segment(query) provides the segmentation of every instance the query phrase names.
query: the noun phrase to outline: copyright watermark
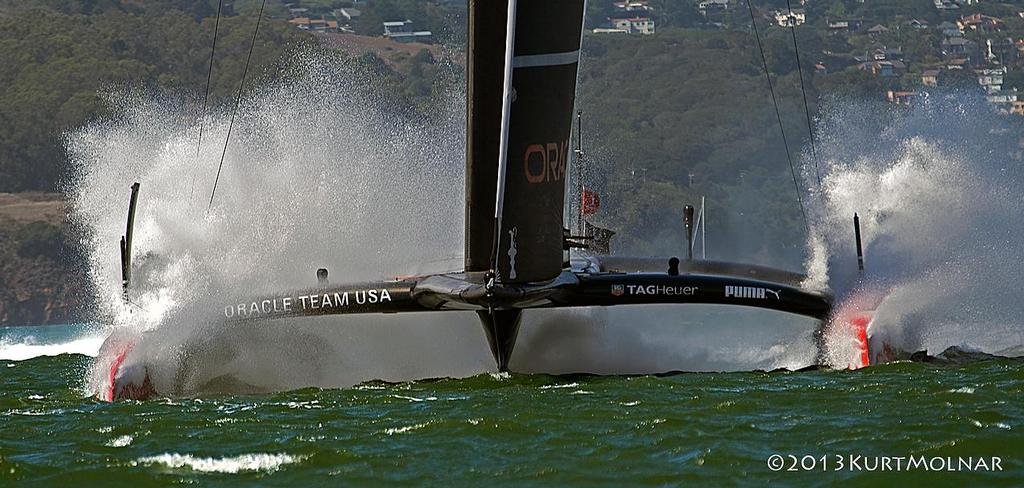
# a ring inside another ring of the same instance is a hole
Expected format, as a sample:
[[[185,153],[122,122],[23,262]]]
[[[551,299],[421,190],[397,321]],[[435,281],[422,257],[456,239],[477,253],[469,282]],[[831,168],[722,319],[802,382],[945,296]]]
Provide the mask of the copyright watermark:
[[[980,456],[965,457],[961,456],[871,456],[851,454],[799,455],[772,454],[767,459],[767,466],[771,471],[797,472],[874,471],[886,471],[899,472],[904,471],[977,472],[1003,471],[1002,458],[993,456],[984,457]]]

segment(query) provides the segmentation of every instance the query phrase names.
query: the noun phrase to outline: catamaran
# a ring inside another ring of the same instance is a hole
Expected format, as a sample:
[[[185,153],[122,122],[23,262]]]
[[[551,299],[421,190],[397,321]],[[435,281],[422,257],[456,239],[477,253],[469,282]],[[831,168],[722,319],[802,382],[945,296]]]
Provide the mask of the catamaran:
[[[584,20],[584,0],[470,0],[468,15],[468,66],[464,268],[458,272],[407,277],[398,280],[329,285],[323,269],[319,286],[258,296],[209,311],[224,321],[271,321],[283,318],[347,314],[437,313],[474,312],[479,318],[498,371],[507,371],[524,312],[539,309],[657,304],[715,304],[775,310],[813,318],[825,325],[832,311],[833,298],[828,292],[803,288],[804,275],[760,266],[674,257],[620,257],[586,252],[595,239],[594,226],[584,224],[585,235],[573,236],[565,226],[567,178]],[[100,395],[106,399],[143,398],[155,393],[145,369],[121,367],[131,348],[131,343],[112,349],[108,386]],[[121,246],[125,289],[131,274],[131,231],[137,185],[129,212],[128,232]],[[687,235],[692,239],[692,209],[687,214]]]

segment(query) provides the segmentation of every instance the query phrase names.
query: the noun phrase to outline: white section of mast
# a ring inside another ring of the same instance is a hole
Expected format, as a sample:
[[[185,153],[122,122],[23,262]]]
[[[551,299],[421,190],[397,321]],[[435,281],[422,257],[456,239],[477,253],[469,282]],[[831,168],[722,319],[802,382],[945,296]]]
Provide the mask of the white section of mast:
[[[706,233],[705,210],[705,197],[701,196],[701,206],[694,229],[694,235],[699,230],[701,234],[702,259],[706,259]],[[695,240],[690,240],[690,251],[692,254],[695,244]]]
[[[696,222],[694,223],[694,227],[690,236],[686,236],[689,242],[689,251],[691,255],[695,247],[696,243],[695,239],[698,231],[701,229],[701,213],[704,211],[701,208],[701,212],[698,214]]]
[[[702,254],[702,259],[707,260],[706,251],[706,213],[705,198],[706,197],[702,196],[701,201],[701,210],[700,214],[701,230]]]
[[[502,219],[506,178],[506,173],[508,161],[507,153],[509,141],[509,129],[512,98],[512,81],[517,0],[508,0],[508,14],[506,30],[506,41],[504,67],[503,94],[501,130],[499,148],[498,178],[496,194],[495,223],[495,230],[496,238],[494,255],[499,254],[501,247]],[[497,260],[495,260],[494,266],[497,267]]]

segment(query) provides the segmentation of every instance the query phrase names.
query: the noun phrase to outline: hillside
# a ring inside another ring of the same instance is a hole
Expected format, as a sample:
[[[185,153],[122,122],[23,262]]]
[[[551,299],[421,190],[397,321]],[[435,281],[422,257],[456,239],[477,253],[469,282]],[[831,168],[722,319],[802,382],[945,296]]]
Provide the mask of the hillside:
[[[21,193],[17,194],[0,194],[0,326],[16,324],[20,325],[67,322],[80,319],[92,303],[91,294],[81,253],[71,243],[78,241],[66,224],[64,206],[61,194]]]
[[[185,110],[197,114],[206,79],[216,4],[163,0],[153,2],[109,1],[41,1],[0,3],[0,65],[8,67],[0,71],[0,326],[61,322],[87,318],[92,302],[77,231],[68,226],[62,194],[67,162],[64,150],[64,134],[105,116],[103,92],[120,86],[187,95]],[[437,45],[402,44],[377,37],[336,34],[332,40],[290,27],[283,4],[272,1],[261,27],[253,57],[250,84],[271,82],[280,74],[275,66],[306,43],[328,45],[348,56],[356,56],[377,67],[383,90],[391,90],[395,98],[428,96]],[[235,1],[235,7],[222,18],[211,86],[211,106],[228,102],[237,88],[255,20],[250,4]]]
[[[586,183],[603,195],[599,223],[619,231],[613,248],[623,253],[660,254],[677,252],[684,238],[679,221],[683,205],[707,197],[715,231],[714,256],[798,269],[803,257],[805,232],[745,2],[730,0],[701,9],[698,0],[589,1],[578,102],[584,112],[586,148],[591,157]],[[126,86],[184,95],[183,113],[197,114],[207,74],[216,2],[113,0],[0,0],[0,89],[0,192],[37,192],[0,197],[0,324],[59,321],[89,307],[72,230],[65,226],[59,194],[66,171],[63,134],[106,116],[101,94],[112,87]],[[809,1],[790,16],[784,0],[754,0],[754,13],[792,152],[796,155],[807,148],[808,134],[800,88],[802,71],[812,118],[824,98],[840,94],[898,109],[923,91],[954,87],[984,95],[1015,129],[1022,127],[1024,103],[1015,90],[1024,90],[1024,5],[1008,2],[959,3],[954,0]],[[251,83],[263,83],[287,75],[276,67],[297,49],[329,49],[371,65],[389,97],[413,110],[429,110],[440,59],[457,52],[465,37],[465,5],[460,1],[370,0],[357,2],[360,15],[348,21],[338,16],[354,2],[326,0],[269,1],[253,56]],[[232,3],[222,20],[211,86],[211,104],[223,106],[234,94],[251,37],[258,1],[240,0]],[[430,43],[401,43],[382,37],[382,22],[403,19],[434,33]],[[621,19],[649,19],[651,32],[646,36]],[[320,20],[324,33],[299,28],[298,18]],[[798,67],[790,29],[778,23],[794,22],[801,63]]]

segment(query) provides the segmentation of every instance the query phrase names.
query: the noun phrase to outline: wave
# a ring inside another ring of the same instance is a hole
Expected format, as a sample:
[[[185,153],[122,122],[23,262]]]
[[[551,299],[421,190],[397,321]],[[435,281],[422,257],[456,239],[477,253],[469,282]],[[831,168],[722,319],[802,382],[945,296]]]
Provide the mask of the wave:
[[[1024,202],[1020,188],[1024,181],[1019,121],[994,112],[984,99],[957,92],[934,92],[921,97],[912,107],[879,111],[876,105],[839,99],[826,108],[817,129],[822,168],[822,187],[815,185],[814,171],[805,166],[813,231],[807,268],[815,286],[830,286],[840,298],[856,287],[868,290],[884,290],[885,300],[878,306],[873,325],[874,334],[884,334],[893,348],[905,351],[941,351],[953,345],[966,344],[990,354],[1024,343],[1024,324],[1020,313],[1024,290],[1017,285],[1024,277],[1020,263],[1024,258],[1024,228],[1019,224]],[[861,219],[866,267],[863,275],[858,271],[852,226],[855,212]]]
[[[94,331],[82,330],[74,326],[48,326],[25,328],[31,330],[23,331],[16,329],[8,329],[0,340],[0,360],[19,361],[45,356],[56,356],[64,354],[79,354],[93,357],[97,356],[106,335]]]
[[[241,472],[261,471],[267,473],[271,473],[278,470],[284,465],[302,461],[301,457],[284,454],[269,454],[265,453],[245,454],[233,457],[217,458],[200,458],[187,454],[168,453],[160,455],[140,458],[132,465],[162,465],[171,468],[187,468],[194,471],[233,474]]]

